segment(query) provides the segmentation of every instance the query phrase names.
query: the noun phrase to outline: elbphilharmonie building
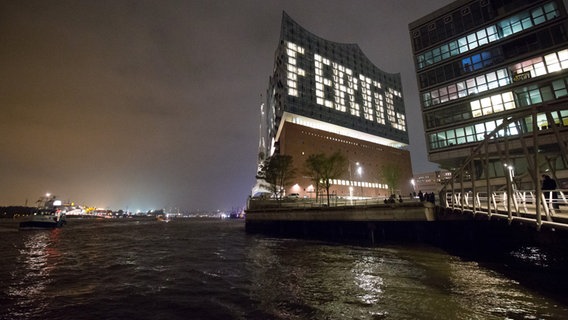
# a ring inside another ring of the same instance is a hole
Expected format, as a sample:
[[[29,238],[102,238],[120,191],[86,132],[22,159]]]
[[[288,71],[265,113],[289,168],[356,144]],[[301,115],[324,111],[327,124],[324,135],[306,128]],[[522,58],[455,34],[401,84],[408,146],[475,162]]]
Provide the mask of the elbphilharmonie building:
[[[349,168],[343,178],[334,180],[332,190],[337,196],[354,197],[368,197],[385,196],[389,187],[380,178],[379,172],[382,165],[393,162],[400,167],[401,177],[396,191],[406,196],[411,189],[410,182],[412,174],[409,152],[406,148],[409,142],[400,74],[384,72],[373,64],[356,44],[339,43],[324,39],[306,30],[283,12],[279,43],[276,49],[273,73],[270,79],[265,101],[261,107],[261,116],[259,154],[259,163],[275,153],[291,155],[299,173],[294,184],[285,187],[287,193],[298,193],[303,197],[312,197],[313,187],[309,178],[301,175],[304,160],[311,154],[320,153],[328,154],[339,150],[349,159]]]

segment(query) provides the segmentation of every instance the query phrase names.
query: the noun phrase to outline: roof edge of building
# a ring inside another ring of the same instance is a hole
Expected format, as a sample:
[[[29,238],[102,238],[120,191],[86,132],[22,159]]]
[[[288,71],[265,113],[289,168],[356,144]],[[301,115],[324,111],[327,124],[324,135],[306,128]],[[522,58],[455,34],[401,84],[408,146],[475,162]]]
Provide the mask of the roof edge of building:
[[[404,149],[408,147],[408,144],[382,137],[369,134],[353,129],[343,127],[314,119],[299,115],[287,112],[284,112],[276,135],[276,139],[278,141],[283,127],[286,122],[301,125],[307,127],[332,133],[381,145],[399,149]]]

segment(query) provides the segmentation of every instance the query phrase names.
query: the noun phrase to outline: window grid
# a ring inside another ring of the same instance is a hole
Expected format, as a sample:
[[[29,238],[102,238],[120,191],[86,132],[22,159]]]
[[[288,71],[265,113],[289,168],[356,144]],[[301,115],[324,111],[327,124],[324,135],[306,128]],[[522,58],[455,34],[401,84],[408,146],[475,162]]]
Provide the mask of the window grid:
[[[568,78],[554,81],[552,86],[546,86],[540,87],[532,86],[523,88],[514,94],[509,92],[485,98],[471,102],[472,116],[477,117],[515,108],[515,103],[512,99],[516,93],[519,106],[525,107],[568,95]],[[491,132],[502,123],[502,119],[498,120],[492,120],[459,128],[455,128],[435,133],[429,135],[430,147],[433,150],[449,147],[455,145],[483,141],[486,134]],[[554,118],[555,123],[564,125],[568,125],[568,110],[562,110]],[[520,124],[512,124],[507,130],[499,133],[499,136],[512,135],[517,135]],[[542,117],[539,123],[539,128],[545,128],[549,125],[541,123],[547,119]],[[525,128],[530,132],[532,125],[525,124]],[[456,139],[465,133],[465,139]]]
[[[553,1],[540,7],[519,14],[500,21],[496,24],[470,34],[455,41],[451,41],[431,50],[417,56],[418,71],[428,66],[457,55],[474,49],[480,46],[490,43],[548,21],[559,16],[559,11]]]
[[[482,75],[430,91],[423,94],[423,103],[425,107],[429,107],[466,97],[472,94],[480,93],[488,90],[505,86],[511,83],[509,74],[506,68],[504,68]]]
[[[427,92],[422,95],[422,101],[425,108],[431,107],[451,101],[466,97],[470,95],[484,92],[493,89],[506,86],[512,83],[511,79],[512,75],[529,72],[531,77],[534,78],[558,71],[568,69],[568,49],[564,49],[557,52],[551,53],[544,56],[530,59],[511,66],[507,69],[505,68],[456,83]],[[508,69],[511,71],[509,75]]]

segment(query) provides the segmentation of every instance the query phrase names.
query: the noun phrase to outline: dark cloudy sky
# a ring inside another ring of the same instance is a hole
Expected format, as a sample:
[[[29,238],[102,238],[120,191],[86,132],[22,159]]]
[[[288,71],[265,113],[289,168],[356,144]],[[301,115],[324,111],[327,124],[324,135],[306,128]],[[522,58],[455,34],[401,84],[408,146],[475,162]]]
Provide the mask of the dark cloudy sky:
[[[408,30],[409,23],[451,2],[402,0],[332,1],[49,1],[4,0],[0,5],[0,205],[32,205],[40,195],[50,192],[62,199],[113,209],[146,210],[151,208],[226,209],[243,205],[255,181],[260,97],[266,90],[278,41],[283,10],[312,33],[331,41],[357,43],[374,64],[385,71],[401,73],[410,134],[410,146],[414,173],[431,171],[438,167],[427,162],[426,151]]]

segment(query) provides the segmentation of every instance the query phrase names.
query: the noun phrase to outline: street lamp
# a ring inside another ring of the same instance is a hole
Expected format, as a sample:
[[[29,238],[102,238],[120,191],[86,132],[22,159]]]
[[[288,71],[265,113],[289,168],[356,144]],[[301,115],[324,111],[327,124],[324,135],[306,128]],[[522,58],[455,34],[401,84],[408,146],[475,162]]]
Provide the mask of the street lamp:
[[[351,173],[351,163],[354,161],[349,160],[349,165],[347,168],[349,171],[349,185],[350,183],[349,190],[349,198],[350,196],[352,201],[353,199],[353,187],[355,187],[355,182]],[[363,172],[363,168],[359,165],[359,162],[355,162],[355,166],[357,167],[355,170],[359,176],[360,177]],[[361,185],[361,194],[363,191],[363,185]]]
[[[510,165],[508,165],[507,168],[509,172],[509,177],[511,182],[513,182],[514,176],[514,167]]]
[[[349,172],[350,186],[349,191],[350,189],[350,194],[351,200],[353,197],[353,189],[355,185],[354,177],[352,176],[351,167],[351,163],[354,163],[356,167],[356,172],[359,176],[359,180],[361,191],[361,199],[363,196],[363,186],[362,177],[363,169],[359,162],[353,162],[355,161],[349,160],[348,170]]]
[[[314,191],[314,187],[313,185],[309,185],[306,189],[306,191],[309,195],[310,200],[312,197],[312,195],[311,195]]]
[[[359,175],[361,181],[358,183],[360,183],[361,193],[361,199],[364,195],[363,189],[362,174],[362,166],[360,166],[359,162],[356,163],[357,167],[357,172]]]

